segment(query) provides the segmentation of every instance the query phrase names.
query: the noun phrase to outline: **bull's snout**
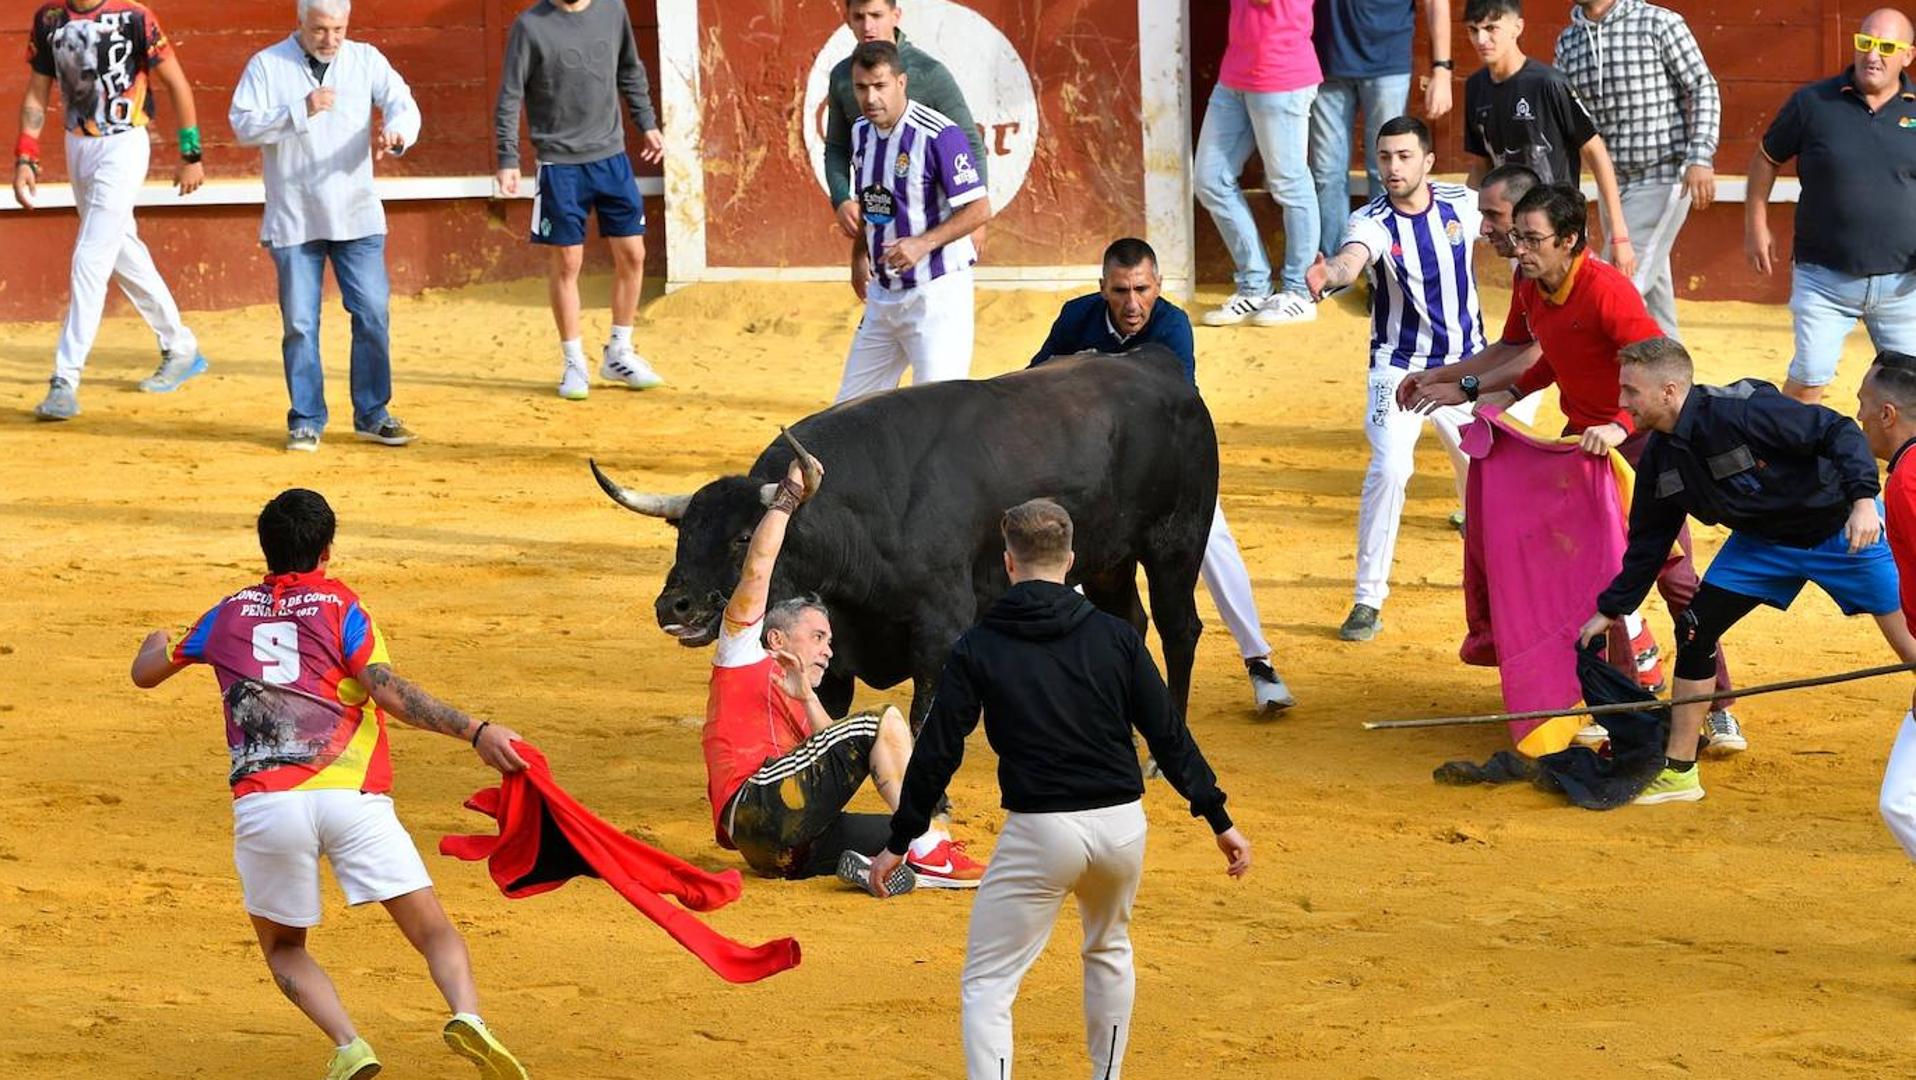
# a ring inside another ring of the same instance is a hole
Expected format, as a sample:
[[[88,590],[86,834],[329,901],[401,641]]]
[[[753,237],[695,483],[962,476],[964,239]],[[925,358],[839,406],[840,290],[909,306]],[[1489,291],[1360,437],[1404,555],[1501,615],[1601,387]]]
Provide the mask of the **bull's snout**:
[[[723,610],[724,598],[715,592],[702,597],[695,597],[679,590],[668,588],[655,602],[655,616],[661,629],[688,646],[703,645],[715,640]]]

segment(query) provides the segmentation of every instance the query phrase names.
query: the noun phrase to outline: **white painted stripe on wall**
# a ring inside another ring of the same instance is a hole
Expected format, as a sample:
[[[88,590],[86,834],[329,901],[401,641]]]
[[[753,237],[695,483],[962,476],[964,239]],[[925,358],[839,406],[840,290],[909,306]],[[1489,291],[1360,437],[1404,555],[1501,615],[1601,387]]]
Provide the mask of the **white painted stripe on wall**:
[[[1194,292],[1196,273],[1194,193],[1192,187],[1193,137],[1189,93],[1189,31],[1186,5],[1154,0],[1138,0],[1145,219],[1145,237],[1157,254],[1166,294],[1187,300]]]
[[[488,176],[399,177],[375,179],[375,189],[383,203],[504,197],[496,194],[494,177]],[[258,180],[210,181],[191,196],[181,197],[170,183],[146,183],[136,201],[138,207],[257,206],[264,203],[264,183]],[[40,209],[72,208],[75,204],[70,183],[41,184],[34,205]],[[640,193],[647,197],[661,197],[666,187],[658,177],[639,177]],[[517,198],[530,199],[537,194],[536,176],[523,177]],[[10,188],[0,192],[0,211],[22,211]]]

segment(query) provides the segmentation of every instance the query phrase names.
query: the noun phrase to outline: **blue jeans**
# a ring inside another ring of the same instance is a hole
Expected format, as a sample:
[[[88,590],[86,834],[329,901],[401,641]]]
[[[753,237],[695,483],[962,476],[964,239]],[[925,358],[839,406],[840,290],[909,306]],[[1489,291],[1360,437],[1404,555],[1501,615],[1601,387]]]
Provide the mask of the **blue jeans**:
[[[268,249],[277,270],[279,303],[283,324],[282,357],[291,406],[287,415],[288,429],[323,430],[328,419],[319,346],[324,269],[329,257],[352,325],[350,376],[355,430],[372,431],[386,419],[391,393],[389,334],[389,284],[385,259],[385,235],[376,235],[349,241],[317,240],[294,246]]]
[[[1861,318],[1874,348],[1916,354],[1916,271],[1859,277],[1815,264],[1794,263],[1790,307],[1793,318],[1795,353],[1788,370],[1789,378],[1806,387],[1822,387],[1833,381],[1846,338]]]
[[[1283,209],[1285,253],[1281,279],[1282,291],[1305,293],[1305,274],[1318,250],[1319,216],[1308,164],[1309,116],[1316,88],[1285,92],[1259,93],[1236,91],[1220,85],[1212,91],[1196,149],[1195,165],[1198,200],[1210,213],[1236,267],[1236,292],[1253,296],[1271,293],[1271,269],[1254,219],[1238,179],[1254,148],[1262,156],[1268,189]]]
[[[1329,258],[1341,247],[1351,209],[1348,179],[1351,159],[1351,133],[1361,106],[1364,123],[1363,157],[1369,181],[1368,198],[1383,194],[1375,157],[1378,132],[1383,124],[1405,113],[1411,76],[1409,72],[1367,79],[1327,78],[1320,86],[1311,110],[1309,159],[1321,216],[1320,249]]]

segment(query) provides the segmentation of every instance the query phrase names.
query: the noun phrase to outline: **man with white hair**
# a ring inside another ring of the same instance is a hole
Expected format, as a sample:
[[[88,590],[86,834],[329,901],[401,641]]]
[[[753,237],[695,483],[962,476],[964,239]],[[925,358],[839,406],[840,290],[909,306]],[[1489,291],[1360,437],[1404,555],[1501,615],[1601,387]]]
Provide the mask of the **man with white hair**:
[[[251,58],[235,91],[228,119],[241,145],[262,147],[265,196],[261,240],[276,268],[283,329],[282,356],[291,405],[287,415],[287,450],[316,452],[327,418],[319,344],[323,275],[329,259],[352,322],[351,379],[354,431],[360,439],[396,447],[413,441],[414,434],[387,410],[391,395],[388,276],[385,261],[386,216],[373,188],[373,160],[408,150],[419,138],[421,115],[407,85],[376,47],[347,39],[351,0],[297,0],[298,30]],[[373,107],[383,118],[376,140],[373,135]]]
[[[157,337],[162,361],[157,371],[138,385],[145,392],[170,392],[208,366],[136,227],[132,213],[145,180],[154,141],[147,131],[153,81],[163,86],[178,117],[180,162],[175,181],[182,195],[190,194],[202,184],[201,143],[192,89],[154,12],[134,0],[72,0],[44,4],[35,12],[27,43],[29,75],[21,112],[12,192],[23,207],[35,206],[40,175],[40,141],[54,77],[60,81],[66,131],[65,158],[79,220],[70,273],[70,297],[47,395],[34,411],[41,420],[66,421],[80,414],[77,386],[98,333],[110,281],[116,281]]]

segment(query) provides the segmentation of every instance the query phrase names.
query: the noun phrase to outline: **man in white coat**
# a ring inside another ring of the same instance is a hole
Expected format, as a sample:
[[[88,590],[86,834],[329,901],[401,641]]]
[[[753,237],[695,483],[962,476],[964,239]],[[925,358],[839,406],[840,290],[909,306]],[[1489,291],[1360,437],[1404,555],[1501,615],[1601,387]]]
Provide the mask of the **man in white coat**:
[[[276,267],[283,326],[282,353],[291,406],[287,415],[287,450],[316,452],[327,419],[319,341],[324,266],[329,259],[352,322],[351,381],[354,430],[361,439],[395,447],[411,442],[415,435],[389,411],[391,380],[388,315],[389,287],[385,256],[386,218],[373,186],[373,158],[402,153],[418,140],[422,117],[407,85],[376,47],[346,39],[351,0],[297,0],[298,30],[251,58],[235,91],[229,117],[239,143],[263,150],[265,202],[261,239]],[[383,120],[376,144],[371,127],[375,105]]]

